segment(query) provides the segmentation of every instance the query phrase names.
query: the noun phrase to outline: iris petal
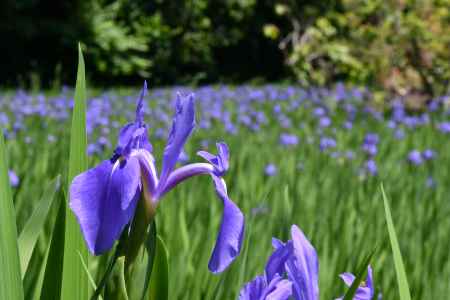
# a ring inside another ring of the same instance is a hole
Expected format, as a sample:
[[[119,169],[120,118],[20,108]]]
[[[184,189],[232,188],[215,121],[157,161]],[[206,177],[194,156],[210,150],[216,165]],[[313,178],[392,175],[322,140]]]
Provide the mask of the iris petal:
[[[246,284],[241,290],[239,296],[239,300],[251,300],[260,299],[266,287],[266,284],[265,277],[261,275],[260,276],[256,276],[253,280]]]
[[[287,261],[286,265],[288,277],[293,283],[293,292],[295,299],[304,300],[314,300],[318,299],[319,290],[318,287],[318,261],[316,251],[302,232],[296,225],[292,225],[291,231],[293,246],[293,256]]]
[[[355,278],[355,276],[353,274],[346,272],[344,273],[343,273],[339,275],[343,281],[344,281],[347,286],[351,286]]]
[[[285,279],[283,280],[278,280],[272,290],[264,299],[267,300],[287,300],[292,294],[292,283]]]
[[[127,163],[121,166],[119,161],[113,164],[109,161],[104,161],[96,167],[85,172],[75,177],[70,188],[70,207],[75,214],[77,218],[89,249],[93,254],[98,255],[110,249],[119,237],[124,227],[130,220],[134,213],[135,207],[140,194],[138,190],[139,180],[139,173],[135,174],[137,160],[131,158]]]
[[[239,209],[228,197],[225,183],[223,179],[214,175],[211,175],[214,181],[217,195],[223,200],[224,207],[220,229],[213,252],[208,265],[209,270],[214,273],[219,273],[225,270],[229,265],[239,254],[241,249],[244,231],[244,217],[242,213]]]
[[[187,139],[194,128],[195,123],[194,102],[193,96],[192,94],[187,97],[185,97],[178,95],[176,106],[176,110],[172,126],[164,152],[160,180],[160,185],[163,187],[169,175],[175,167],[179,156]]]
[[[270,281],[274,278],[274,276],[278,274],[280,275],[284,274],[285,270],[285,263],[292,253],[293,251],[292,242],[288,241],[286,244],[281,246],[274,250],[273,254],[269,258],[265,268],[267,280]]]

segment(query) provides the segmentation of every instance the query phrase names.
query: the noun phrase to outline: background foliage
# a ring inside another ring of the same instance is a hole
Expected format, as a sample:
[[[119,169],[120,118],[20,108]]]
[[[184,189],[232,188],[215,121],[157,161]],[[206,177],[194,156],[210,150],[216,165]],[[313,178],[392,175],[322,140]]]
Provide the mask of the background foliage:
[[[137,79],[146,78],[153,84],[200,83],[223,81],[235,82],[257,78],[268,80],[295,79],[304,84],[326,84],[339,80],[359,84],[364,84],[401,94],[442,94],[447,90],[450,77],[450,0],[425,1],[337,0],[316,1],[230,0],[139,1],[107,0],[67,1],[55,3],[51,1],[5,0],[0,5],[0,32],[4,40],[0,46],[2,73],[0,77],[2,84],[55,84],[74,81],[70,66],[76,63],[76,42],[82,41],[91,60],[90,70],[96,84],[107,85],[136,83]]]

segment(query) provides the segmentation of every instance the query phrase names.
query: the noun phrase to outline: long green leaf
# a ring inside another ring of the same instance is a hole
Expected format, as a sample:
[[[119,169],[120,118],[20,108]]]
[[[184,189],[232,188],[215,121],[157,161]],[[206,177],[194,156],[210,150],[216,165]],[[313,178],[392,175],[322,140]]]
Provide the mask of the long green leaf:
[[[69,300],[73,299],[82,300],[88,299],[89,287],[89,279],[85,272],[78,253],[80,254],[84,262],[88,262],[88,252],[81,233],[80,228],[74,215],[66,204],[66,217],[65,236],[64,255],[63,272],[62,293],[61,297],[65,300]],[[86,123],[86,99],[85,70],[83,57],[80,44],[79,47],[79,57],[77,79],[75,91],[71,134],[68,180],[69,186],[74,177],[87,169],[87,157],[86,150],[87,146]]]
[[[403,262],[394,226],[388,201],[382,184],[381,189],[384,204],[386,221],[392,249],[398,285],[400,297],[400,300],[410,300],[411,298],[409,287]]]
[[[81,254],[79,254],[80,259],[84,269],[89,279],[89,281],[91,285],[92,289],[96,290],[97,288],[95,281],[89,271],[87,265],[83,260]],[[99,300],[103,300],[104,299],[100,296],[98,296],[98,298]]]
[[[65,219],[66,207],[66,203],[62,198],[59,202],[58,212],[52,233],[51,240],[48,252],[48,257],[46,263],[45,270],[40,299],[60,299],[61,293],[64,250]]]
[[[59,189],[60,183],[60,176],[58,175],[46,188],[41,199],[38,204],[38,205],[28,220],[19,236],[18,243],[19,248],[22,277],[24,277],[36,243],[47,219],[48,212],[50,211],[56,191]]]
[[[352,300],[356,292],[362,281],[363,281],[367,274],[368,267],[373,256],[376,251],[376,246],[365,258],[362,262],[357,270],[355,278],[351,286],[350,287],[347,291],[343,299],[344,300]]]
[[[8,169],[6,158],[6,147],[4,141],[3,131],[0,127],[0,271],[0,299],[11,299],[15,300],[24,298],[23,288],[21,278],[21,274],[17,238],[17,231],[15,213],[9,180]]]
[[[163,241],[159,235],[157,235],[156,249],[152,272],[151,275],[150,285],[149,292],[149,300],[168,300],[168,280],[169,282],[168,273],[168,252],[166,247]]]

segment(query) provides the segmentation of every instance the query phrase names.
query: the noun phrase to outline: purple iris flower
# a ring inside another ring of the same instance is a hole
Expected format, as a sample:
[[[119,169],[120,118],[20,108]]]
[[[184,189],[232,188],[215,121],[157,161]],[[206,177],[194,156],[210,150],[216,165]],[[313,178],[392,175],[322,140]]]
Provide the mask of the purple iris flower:
[[[273,164],[268,164],[267,166],[266,164],[265,171],[265,175],[268,176],[275,176],[277,173],[277,167]]]
[[[328,127],[331,125],[331,119],[328,117],[324,116],[319,119],[319,126],[323,128]]]
[[[373,159],[369,159],[365,164],[365,168],[368,173],[373,176],[377,175],[378,171],[378,169],[376,163]]]
[[[443,133],[450,133],[450,122],[443,122],[439,124],[438,123],[437,128]]]
[[[296,300],[317,300],[319,296],[318,279],[319,266],[316,251],[300,229],[295,224],[291,228],[291,240],[284,243],[279,240],[274,238],[272,242],[275,249],[269,258],[265,268],[264,274],[257,276],[240,290],[239,300],[287,300],[292,298]]]
[[[299,143],[299,139],[296,135],[292,134],[282,133],[280,136],[280,144],[281,144],[285,146],[294,146],[298,144]]]
[[[366,280],[362,282],[360,286],[357,289],[355,294],[353,298],[355,300],[369,300],[373,299],[374,293],[373,278],[372,273],[372,269],[369,265],[368,267],[368,271],[367,275]],[[340,276],[347,286],[350,287],[354,281],[355,277],[353,274],[349,273],[345,272],[347,273],[342,273]],[[341,300],[344,298],[342,297],[337,299],[335,300]]]
[[[16,187],[18,186],[20,182],[19,178],[16,173],[12,170],[9,170],[8,172],[10,184],[12,187]]]
[[[426,187],[429,188],[434,188],[436,186],[436,182],[432,176],[428,176],[430,177],[427,177],[426,182]]]
[[[434,159],[435,156],[435,152],[434,151],[430,149],[427,149],[422,152],[422,156],[424,159],[425,160],[430,160]]]
[[[332,138],[328,137],[322,137],[320,140],[320,144],[319,146],[321,151],[323,151],[329,148],[335,148],[337,144],[336,145],[336,140]]]
[[[154,216],[158,204],[162,197],[181,182],[193,176],[206,174],[212,177],[217,195],[223,202],[224,210],[218,236],[208,266],[211,272],[216,273],[224,271],[240,252],[242,243],[244,228],[244,215],[228,196],[225,182],[222,178],[229,168],[229,151],[226,143],[217,143],[218,155],[214,155],[204,151],[198,152],[199,156],[207,160],[207,163],[193,163],[174,169],[185,143],[194,128],[195,121],[194,100],[192,94],[186,97],[178,95],[172,126],[163,155],[162,170],[158,177],[152,153],[152,147],[147,137],[147,127],[143,120],[143,100],[146,90],[145,83],[136,108],[136,120],[122,128],[119,134],[118,145],[111,159],[104,161],[95,167],[75,177],[70,188],[70,206],[77,218],[89,249],[93,254],[98,255],[111,249],[120,236],[125,227],[133,218],[138,201],[144,201],[144,206],[149,219]]]
[[[417,166],[422,164],[423,162],[423,158],[421,152],[417,150],[412,150],[408,155],[408,161],[412,164]]]

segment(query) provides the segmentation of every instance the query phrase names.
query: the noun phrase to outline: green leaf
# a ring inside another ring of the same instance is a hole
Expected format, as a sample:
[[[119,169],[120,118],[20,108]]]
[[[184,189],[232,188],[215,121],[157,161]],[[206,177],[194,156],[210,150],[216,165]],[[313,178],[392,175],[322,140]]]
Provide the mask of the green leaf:
[[[17,237],[17,231],[15,213],[9,180],[6,152],[6,147],[4,141],[3,131],[0,127],[0,271],[0,299],[23,299],[24,297],[21,275]]]
[[[46,264],[40,299],[61,299],[62,273],[63,269],[64,249],[65,220],[66,206],[65,201],[62,198],[58,211],[52,234],[48,256]]]
[[[149,294],[149,299],[154,300],[164,300],[168,299],[168,252],[164,242],[158,234],[157,236],[156,249],[152,273],[151,271],[151,276]]]
[[[74,215],[67,204],[66,206],[66,217],[64,255],[63,270],[62,293],[61,298],[67,300],[74,299],[81,300],[88,299],[89,287],[89,281],[79,257],[78,252],[82,257],[83,261],[88,262],[89,257],[86,246],[77,221]],[[87,169],[87,158],[86,149],[87,145],[86,124],[86,99],[85,70],[83,57],[80,44],[79,47],[79,57],[77,79],[75,91],[71,133],[68,180],[69,186],[74,177]]]
[[[24,277],[35,246],[40,234],[42,231],[52,204],[56,192],[60,186],[60,176],[58,175],[47,187],[44,192],[42,197],[37,206],[28,220],[19,236],[18,243],[19,248],[22,277]]]
[[[360,285],[361,283],[367,275],[367,273],[368,267],[373,256],[376,251],[377,247],[375,247],[364,259],[357,270],[354,281],[348,290],[343,299],[344,300],[352,300],[355,294],[357,289]]]
[[[94,290],[97,290],[97,285],[96,287],[95,281],[89,271],[87,265],[84,261],[81,254],[79,253],[78,252],[80,260],[82,264],[87,276],[88,276],[89,282]],[[103,299],[99,294],[98,299],[103,300]]]
[[[98,286],[94,288],[94,292],[92,296],[91,295],[91,300],[93,300],[101,298],[100,294],[105,286],[113,270],[117,260],[121,252],[121,247],[120,249],[119,244],[116,248],[114,255],[111,258],[107,268],[104,273],[102,278]],[[81,260],[81,255],[80,258]]]
[[[411,298],[409,287],[403,262],[394,226],[388,201],[386,197],[383,185],[381,185],[381,190],[384,204],[386,221],[391,245],[393,253],[394,263],[397,279],[400,297],[400,300],[410,300]]]

